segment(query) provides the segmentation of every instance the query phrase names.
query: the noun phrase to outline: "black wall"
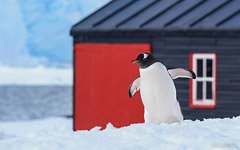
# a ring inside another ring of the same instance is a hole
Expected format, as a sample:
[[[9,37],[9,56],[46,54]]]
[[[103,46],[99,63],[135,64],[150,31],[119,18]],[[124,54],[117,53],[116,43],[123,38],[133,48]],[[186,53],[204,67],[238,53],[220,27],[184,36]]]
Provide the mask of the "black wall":
[[[185,119],[199,119],[217,117],[231,117],[235,116],[240,115],[240,39],[236,38],[231,38],[197,37],[177,37],[179,38],[171,37],[164,37],[160,38],[154,38],[151,43],[153,52],[159,59],[159,60],[169,68],[181,67],[185,68],[189,68],[189,53],[194,52],[213,52],[217,54],[217,104],[216,109],[195,109],[189,108],[189,84],[188,79],[180,79],[174,80],[177,90],[178,99],[182,108]]]
[[[115,34],[104,33],[101,35],[94,34],[90,36],[86,35],[74,38],[74,43],[83,42],[106,43],[151,43],[153,54],[168,68],[174,68],[178,67],[189,68],[189,53],[194,52],[204,53],[205,52],[213,52],[217,54],[217,104],[215,109],[194,109],[189,107],[189,83],[188,79],[178,79],[174,80],[177,90],[177,94],[183,113],[185,119],[194,119],[231,117],[240,115],[240,40],[239,36],[234,36],[234,32],[229,32],[228,35],[223,32],[218,32],[216,35],[215,32],[199,32],[192,34],[191,32],[183,31],[185,32],[175,35],[173,31],[171,35],[163,32],[159,34],[153,32],[152,36],[148,33],[133,35],[134,33]]]

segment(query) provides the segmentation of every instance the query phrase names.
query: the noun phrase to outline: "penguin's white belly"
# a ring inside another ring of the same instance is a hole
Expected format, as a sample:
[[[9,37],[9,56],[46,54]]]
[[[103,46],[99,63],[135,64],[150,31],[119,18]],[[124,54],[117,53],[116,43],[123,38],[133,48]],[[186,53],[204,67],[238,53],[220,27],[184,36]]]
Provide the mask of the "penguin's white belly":
[[[140,69],[140,92],[143,103],[145,108],[145,112],[144,116],[145,122],[160,123],[166,123],[179,122],[183,120],[183,117],[180,108],[179,104],[176,98],[176,91],[175,86],[165,66],[162,64],[158,62],[159,63],[155,63],[147,68],[143,69]]]

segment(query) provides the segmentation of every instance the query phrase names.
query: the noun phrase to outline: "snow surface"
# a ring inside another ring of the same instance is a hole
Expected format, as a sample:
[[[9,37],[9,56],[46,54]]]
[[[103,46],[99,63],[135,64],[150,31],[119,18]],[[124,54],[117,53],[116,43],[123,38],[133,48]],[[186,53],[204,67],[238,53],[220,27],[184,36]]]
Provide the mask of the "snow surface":
[[[204,149],[202,150],[215,149],[240,149],[240,116],[232,119],[227,118],[225,119],[207,119],[203,121],[194,121],[186,120],[182,123],[164,124],[157,125],[151,124],[134,124],[130,126],[117,129],[110,124],[101,132],[97,126],[90,131],[84,131],[72,132],[72,120],[63,118],[51,118],[31,121],[13,122],[0,122],[0,149],[3,150],[82,150],[119,150],[117,149],[123,150],[127,149],[134,150],[157,150],[161,149],[172,150],[176,149],[185,150],[187,149],[192,150]]]

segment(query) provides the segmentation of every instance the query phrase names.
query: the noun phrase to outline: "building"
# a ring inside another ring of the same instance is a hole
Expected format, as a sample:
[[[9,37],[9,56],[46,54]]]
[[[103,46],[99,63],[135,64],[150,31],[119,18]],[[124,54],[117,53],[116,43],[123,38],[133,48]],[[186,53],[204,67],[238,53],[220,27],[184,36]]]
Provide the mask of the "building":
[[[113,82],[108,82],[112,87],[115,90],[127,91],[126,86],[137,74],[136,66],[128,66],[127,62],[134,58],[140,51],[150,51],[164,64],[169,68],[181,67],[186,68],[190,68],[198,75],[196,80],[179,79],[174,80],[177,90],[177,94],[182,110],[185,119],[197,119],[223,117],[231,117],[240,115],[240,56],[240,0],[234,0],[148,0],[114,0],[73,26],[71,30],[71,34],[74,39],[75,73],[75,92],[74,99],[75,109],[74,113],[75,117],[75,129],[89,128],[89,124],[97,125],[105,122],[112,121],[110,117],[100,123],[96,121],[101,113],[96,114],[83,128],[81,125],[86,120],[79,121],[79,109],[84,107],[79,107],[82,102],[90,100],[79,97],[81,90],[88,90],[77,80],[82,80],[80,70],[80,66],[88,62],[90,58],[84,58],[83,54],[90,53],[86,57],[105,55],[95,64],[102,64],[103,66],[109,62],[112,64],[109,69],[114,68],[115,74],[129,74],[120,82],[126,82],[117,89],[118,86]],[[144,120],[138,115],[142,115],[142,108],[138,109],[141,104],[139,102],[131,113],[129,111],[125,112],[129,107],[117,114],[113,124],[120,127],[135,122],[141,122]],[[126,66],[126,70],[118,71],[115,67],[113,59],[123,62],[122,64]],[[108,107],[101,106],[96,108],[99,102],[93,101],[93,109],[104,109],[109,112]],[[116,99],[119,107],[124,107],[130,104],[125,103],[121,105],[115,96],[113,91],[112,99]],[[96,89],[104,90],[109,85],[99,82],[102,85]],[[90,76],[95,72],[87,72],[88,80],[95,80]],[[127,102],[127,96],[121,98]],[[116,80],[116,79],[109,76],[109,80]],[[101,69],[101,65],[93,69]],[[125,113],[125,118],[119,117]],[[110,101],[103,101],[104,105]],[[139,96],[134,99],[138,102]],[[84,117],[86,117],[86,112],[83,111]],[[118,76],[119,81],[122,76]],[[133,116],[126,118],[130,114]],[[85,68],[86,71],[91,68]],[[111,52],[116,50],[117,53]],[[127,59],[121,60],[122,57]],[[101,76],[106,76],[106,73]],[[116,109],[120,108],[110,107]]]

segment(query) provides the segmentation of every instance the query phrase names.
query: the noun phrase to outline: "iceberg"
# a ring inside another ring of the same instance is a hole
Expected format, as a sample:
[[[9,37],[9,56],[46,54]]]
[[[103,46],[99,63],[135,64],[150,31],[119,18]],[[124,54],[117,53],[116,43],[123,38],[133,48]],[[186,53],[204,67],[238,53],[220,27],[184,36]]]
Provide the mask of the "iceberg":
[[[62,66],[67,67],[71,66],[72,58],[72,38],[69,34],[69,31],[72,25],[79,21],[90,13],[94,11],[110,0],[87,0],[89,1],[81,0],[56,0],[58,1],[44,0],[39,1],[31,0],[5,0],[0,2],[0,16],[1,20],[0,29],[0,64],[13,66],[30,67],[38,66],[39,64],[49,66]]]

